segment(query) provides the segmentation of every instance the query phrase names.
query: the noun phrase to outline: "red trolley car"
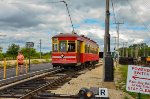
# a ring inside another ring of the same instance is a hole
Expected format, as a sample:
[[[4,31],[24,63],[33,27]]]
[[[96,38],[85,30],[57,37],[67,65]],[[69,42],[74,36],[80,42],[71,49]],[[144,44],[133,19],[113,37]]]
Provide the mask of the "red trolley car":
[[[91,40],[83,35],[80,36],[75,33],[59,33],[61,34],[52,37],[52,63],[54,67],[57,66],[64,66],[62,67],[75,66],[86,65],[93,64],[93,65],[97,63],[99,60],[99,47],[97,43],[95,41]]]

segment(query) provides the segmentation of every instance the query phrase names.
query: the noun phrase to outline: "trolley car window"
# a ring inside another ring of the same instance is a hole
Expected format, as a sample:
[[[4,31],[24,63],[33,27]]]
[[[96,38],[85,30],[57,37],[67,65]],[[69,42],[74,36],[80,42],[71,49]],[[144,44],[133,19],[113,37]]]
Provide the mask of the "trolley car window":
[[[67,45],[66,47],[67,43],[66,41],[60,41],[59,45],[60,44],[59,46],[60,52],[66,52]]]
[[[57,43],[58,41],[58,39],[57,38],[53,38],[53,43]]]
[[[80,41],[77,41],[77,51],[79,54],[80,50]]]
[[[58,44],[53,44],[53,52],[58,52]]]
[[[87,48],[88,52],[89,54],[90,52],[90,46],[89,44]]]
[[[88,45],[86,43],[85,48],[85,53],[88,53]]]
[[[68,41],[68,52],[75,52],[75,41]]]

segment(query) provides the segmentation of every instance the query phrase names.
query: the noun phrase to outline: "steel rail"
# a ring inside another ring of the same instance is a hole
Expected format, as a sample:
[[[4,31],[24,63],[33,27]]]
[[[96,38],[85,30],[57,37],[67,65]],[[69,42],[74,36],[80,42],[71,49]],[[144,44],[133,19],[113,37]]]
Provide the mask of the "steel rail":
[[[71,77],[69,75],[65,75],[65,76],[60,77],[57,79],[51,81],[38,88],[37,89],[32,91],[21,97],[18,99],[28,99],[32,97],[32,96],[38,92],[43,90],[47,88],[48,86],[49,88],[53,86],[53,84],[62,82],[66,80],[66,78]]]
[[[35,75],[34,77],[30,77],[30,78],[19,81],[2,87],[0,87],[0,92],[1,90],[3,91],[1,96],[0,97],[9,98],[26,99],[31,99],[37,97],[35,98],[40,98],[42,94],[44,90],[56,88],[61,84],[63,84],[63,83],[68,81],[70,78],[75,77],[77,76],[79,71],[73,73],[71,72],[59,72],[65,69],[61,68],[55,68],[55,69],[46,73],[43,73],[39,75]],[[60,95],[62,96],[57,96],[60,97],[65,98],[70,97],[74,98],[74,96],[64,96]],[[54,75],[49,75],[50,74],[56,74]],[[40,81],[43,81],[44,79],[44,83]],[[38,83],[33,83],[36,81]],[[21,90],[26,90],[22,92]],[[14,93],[13,90],[16,90]],[[52,97],[56,97],[54,96],[56,95],[52,96]],[[20,89],[21,93],[19,91]],[[96,64],[99,65],[101,64]],[[49,76],[50,76],[50,80],[49,77]],[[46,79],[46,83],[45,81]],[[4,91],[4,95],[3,93]],[[54,78],[56,79],[53,79]],[[39,81],[41,82],[38,82]],[[28,86],[29,85],[31,86]],[[29,91],[26,91],[27,90]],[[41,92],[41,95],[40,94]]]
[[[42,77],[43,77],[50,74],[55,73],[64,69],[60,68],[56,68],[58,69],[55,69],[49,72],[40,74],[38,75],[36,75],[32,77],[18,81],[4,86],[0,87],[0,90],[2,90],[6,89],[10,87],[12,87],[18,84],[19,84],[32,80]]]

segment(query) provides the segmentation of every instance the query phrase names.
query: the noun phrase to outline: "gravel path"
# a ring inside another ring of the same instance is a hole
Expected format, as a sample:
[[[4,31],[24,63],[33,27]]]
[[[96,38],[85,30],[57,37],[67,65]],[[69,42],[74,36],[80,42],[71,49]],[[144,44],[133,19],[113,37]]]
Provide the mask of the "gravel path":
[[[76,78],[72,79],[70,82],[70,84],[67,83],[65,84],[60,88],[56,90],[52,90],[52,92],[60,94],[70,94],[74,95],[77,94],[82,87],[86,87],[89,88],[93,86],[95,87],[99,87],[101,86],[102,78],[101,79],[102,71],[102,67],[103,66],[99,67],[95,69],[94,69],[91,71],[85,71],[80,73],[85,73],[81,75]]]
[[[49,90],[53,93],[62,94],[74,95],[77,94],[82,87],[90,88],[91,87],[102,87],[102,70],[103,68],[101,64],[100,66],[96,68],[91,70],[92,71],[87,70],[81,73],[83,73],[83,74],[79,76],[78,77],[71,80],[69,85],[68,83],[67,83],[62,86],[61,87],[61,88],[54,90]],[[110,89],[108,91],[109,94],[109,98],[112,99],[134,99],[128,95],[120,90]],[[129,97],[127,98],[124,97]]]

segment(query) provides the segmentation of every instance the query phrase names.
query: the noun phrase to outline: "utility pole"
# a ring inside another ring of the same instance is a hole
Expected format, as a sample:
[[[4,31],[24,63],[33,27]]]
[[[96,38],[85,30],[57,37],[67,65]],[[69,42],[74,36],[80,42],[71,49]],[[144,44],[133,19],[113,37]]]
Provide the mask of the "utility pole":
[[[117,57],[116,48],[116,41],[117,37],[112,37],[115,38],[115,42],[114,55],[115,65],[117,68],[117,62],[116,57],[117,59],[116,55]]]
[[[8,35],[0,34],[0,36],[6,36]],[[2,51],[2,49],[0,49],[0,54]]]
[[[145,46],[147,45],[144,45],[144,58],[145,56]]]
[[[146,45],[145,48],[145,56],[148,57],[148,50]]]
[[[41,58],[41,38],[40,41],[39,45],[40,43],[40,60]]]
[[[134,48],[135,47],[131,46],[131,57],[135,58],[134,57],[133,50]]]
[[[125,42],[121,42],[123,43],[123,50],[122,57],[124,57],[124,48]]]
[[[128,57],[128,42],[126,42],[126,57]]]
[[[117,38],[118,36],[117,43],[117,52],[118,60],[117,64],[119,65],[119,56],[120,58],[119,53],[119,28],[120,30],[119,25],[123,24],[125,23],[117,22],[113,24],[117,24]]]
[[[122,42],[123,44],[123,52],[122,56],[125,57],[126,56],[127,58],[127,42]],[[126,47],[125,48],[125,46],[126,46]]]
[[[138,55],[139,45],[137,44],[135,53],[136,57],[137,59],[138,57]]]
[[[116,41],[117,37],[112,37],[115,38],[115,51],[116,49]]]
[[[106,11],[105,26],[105,30],[104,45],[104,80],[105,82],[109,81],[109,82],[114,80],[114,75],[113,72],[114,74],[113,69],[113,60],[110,53],[110,41],[109,26],[110,15],[109,8],[109,0],[106,0]]]
[[[144,45],[144,57],[146,57],[146,42]]]

